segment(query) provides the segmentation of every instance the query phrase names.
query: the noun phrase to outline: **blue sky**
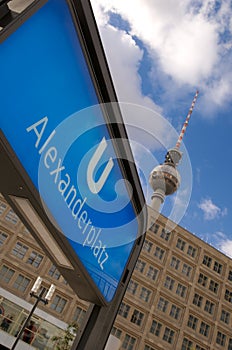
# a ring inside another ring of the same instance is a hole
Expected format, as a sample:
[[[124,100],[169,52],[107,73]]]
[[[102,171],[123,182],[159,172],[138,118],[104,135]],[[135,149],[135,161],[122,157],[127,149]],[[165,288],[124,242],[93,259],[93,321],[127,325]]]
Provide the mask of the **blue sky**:
[[[125,121],[129,126],[129,136],[137,142],[132,146],[138,169],[146,167],[140,162],[144,156],[141,152],[142,144],[149,155],[145,173],[141,178],[148,204],[151,191],[145,183],[146,173],[163,161],[167,148],[174,145],[175,135],[169,137],[174,129],[179,133],[197,88],[200,93],[187,130],[182,147],[183,157],[179,170],[184,184],[179,190],[178,198],[168,198],[162,209],[162,214],[169,215],[174,205],[182,210],[179,224],[222,251],[232,257],[232,228],[231,224],[232,212],[231,192],[232,144],[232,62],[232,5],[230,0],[217,1],[213,0],[187,0],[183,1],[169,0],[91,0],[92,3],[115,86],[119,101],[130,103],[129,117],[125,116]],[[188,156],[191,164],[191,174],[187,162]],[[189,195],[189,203],[183,206],[183,199],[188,200]],[[135,134],[132,127],[135,123],[137,127]],[[157,119],[157,113],[162,117]],[[150,133],[151,138],[145,137]],[[154,115],[150,114],[154,110]]]

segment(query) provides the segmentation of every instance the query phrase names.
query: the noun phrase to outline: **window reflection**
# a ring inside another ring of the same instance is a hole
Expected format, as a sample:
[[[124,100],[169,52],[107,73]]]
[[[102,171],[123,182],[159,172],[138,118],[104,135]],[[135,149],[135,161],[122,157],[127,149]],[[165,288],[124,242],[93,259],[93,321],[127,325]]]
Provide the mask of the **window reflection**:
[[[29,313],[29,312],[18,305],[5,298],[0,296],[0,330],[5,332],[16,337],[21,329],[22,326]],[[51,341],[52,337],[57,335],[61,337],[64,331],[55,325],[50,323],[43,319],[34,315],[33,315],[31,319],[34,323],[35,326],[33,331],[32,341],[30,345],[39,350],[54,350],[54,342]]]

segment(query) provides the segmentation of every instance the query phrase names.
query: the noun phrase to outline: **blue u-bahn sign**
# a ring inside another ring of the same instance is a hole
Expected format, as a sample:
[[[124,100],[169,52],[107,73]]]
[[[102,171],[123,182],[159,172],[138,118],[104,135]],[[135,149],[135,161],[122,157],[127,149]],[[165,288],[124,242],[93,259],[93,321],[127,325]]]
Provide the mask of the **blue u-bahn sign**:
[[[49,0],[43,4],[38,3],[37,10],[29,9],[22,24],[9,35],[5,35],[0,45],[0,64],[1,128],[2,142],[9,146],[8,157],[18,170],[19,177],[24,180],[13,179],[19,184],[22,193],[2,185],[1,190],[11,202],[12,205],[21,203],[11,198],[24,198],[36,211],[46,226],[56,244],[64,253],[71,266],[62,266],[51,246],[46,246],[46,237],[33,232],[73,288],[80,297],[101,304],[111,302],[122,279],[136,240],[142,232],[141,213],[143,198],[140,186],[134,164],[130,159],[130,150],[126,135],[119,132],[124,129],[117,106],[100,104],[111,100],[103,97],[107,89],[114,91],[109,79],[101,88],[101,79],[107,71],[98,73],[90,62],[91,51],[79,29],[80,24],[76,17],[73,4],[63,0]],[[99,69],[102,61],[107,68],[103,54],[98,52]],[[15,209],[21,216],[20,205],[15,205]],[[20,181],[24,181],[24,185],[20,186]],[[23,193],[25,186],[28,192]]]

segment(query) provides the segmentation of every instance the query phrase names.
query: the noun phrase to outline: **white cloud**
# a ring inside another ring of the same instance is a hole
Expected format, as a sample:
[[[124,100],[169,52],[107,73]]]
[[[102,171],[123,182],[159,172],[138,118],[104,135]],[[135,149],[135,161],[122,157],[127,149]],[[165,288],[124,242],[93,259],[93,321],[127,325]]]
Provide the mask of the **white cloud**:
[[[141,79],[138,73],[138,68],[143,55],[142,50],[137,46],[135,42],[130,35],[121,30],[116,30],[113,26],[108,25],[107,27],[103,27],[101,31],[103,38],[103,43],[111,43],[111,48],[107,52],[108,62],[110,66],[118,97],[120,101],[132,102],[145,104],[144,101],[145,97],[141,95]],[[150,102],[150,106],[154,108],[156,107],[152,100],[147,99],[146,102]]]
[[[221,231],[217,231],[214,233],[207,236],[211,237],[213,239],[213,243],[215,247],[223,253],[231,258],[232,258],[232,239],[228,238],[229,235]]]
[[[109,9],[109,4],[111,4],[111,11],[115,12],[121,15],[124,19],[128,21],[131,27],[131,35],[135,35],[147,45],[151,51],[158,55],[161,66],[165,73],[170,75],[179,82],[197,84],[202,77],[207,77],[210,73],[213,67],[217,62],[217,33],[215,25],[212,21],[206,21],[201,14],[193,14],[188,11],[189,1],[181,1],[177,2],[172,0],[156,2],[155,4],[148,0],[107,1],[108,6],[104,5],[105,1],[100,0],[101,5]]]
[[[224,233],[221,231],[215,231],[217,232],[213,235],[215,239],[219,239],[224,240],[226,239],[226,237],[225,233]]]
[[[219,246],[218,244],[220,250],[225,254],[231,258],[232,258],[232,240],[228,239],[224,239],[226,240],[222,240],[219,244]]]
[[[207,220],[213,220],[220,217],[227,215],[227,208],[222,209],[213,203],[211,199],[203,199],[198,206],[203,212],[204,214],[204,219]]]
[[[109,19],[107,11],[113,8],[112,1],[99,1],[93,0],[92,2],[95,14],[97,16],[99,28],[101,35],[111,73],[119,102],[131,103],[130,107],[122,103],[120,106],[123,113],[124,121],[130,125],[137,127],[137,132],[134,127],[133,133],[131,128],[127,129],[133,139],[135,134],[135,140],[142,140],[139,136],[141,130],[150,132],[152,136],[146,135],[146,145],[149,145],[149,149],[158,147],[157,141],[162,143],[165,138],[167,127],[169,127],[166,122],[161,116],[162,110],[150,97],[142,94],[142,81],[138,71],[144,52],[136,43],[132,36],[124,31],[116,28],[109,24]],[[141,106],[147,108],[142,111]],[[170,127],[167,133],[170,134]],[[173,138],[173,133],[170,137]]]
[[[232,87],[231,61],[232,57],[232,10],[230,0],[223,0],[218,10],[218,4],[216,0],[200,0],[196,1],[188,0],[177,1],[173,0],[154,1],[150,0],[129,0],[125,1],[113,0],[92,0],[96,13],[100,13],[99,20],[101,27],[106,26],[103,35],[106,50],[109,54],[115,44],[105,33],[110,29],[107,25],[109,11],[118,14],[129,23],[130,27],[127,40],[134,35],[138,37],[149,52],[156,70],[151,68],[151,72],[157,72],[157,69],[171,79],[174,90],[181,86],[193,90],[197,85],[201,92],[201,109],[205,111],[205,117],[213,115],[206,110],[213,109],[212,105],[221,106],[230,100],[230,95]],[[122,59],[122,55],[130,53],[120,49],[117,45],[118,50],[115,56],[113,65]],[[138,79],[138,65],[136,69],[137,81],[131,80],[136,89],[141,88],[141,83]],[[151,102],[140,96],[138,103]],[[154,73],[151,77],[155,87],[157,77]],[[117,70],[118,80],[120,75],[123,81],[123,71]],[[126,90],[123,82],[121,87],[123,94]],[[167,84],[164,78],[161,84]],[[227,34],[220,38],[227,30]]]
[[[162,145],[167,148],[175,142],[177,137],[175,130],[171,130],[171,126],[162,115],[162,110],[149,96],[142,94],[142,81],[139,72],[140,65],[144,52],[136,43],[132,36],[124,31],[116,28],[109,24],[109,20],[107,12],[112,6],[111,2],[97,1],[92,1],[94,6],[94,10],[97,17],[100,28],[101,35],[112,77],[124,119],[131,140],[143,143],[143,146],[150,150],[158,149]],[[135,155],[139,163],[141,153],[137,152]],[[155,166],[155,162],[150,164],[151,169]]]
[[[226,235],[222,233],[221,237],[219,234],[219,243],[217,245],[220,250],[225,254],[231,258],[232,258],[232,240],[227,238],[226,239]]]

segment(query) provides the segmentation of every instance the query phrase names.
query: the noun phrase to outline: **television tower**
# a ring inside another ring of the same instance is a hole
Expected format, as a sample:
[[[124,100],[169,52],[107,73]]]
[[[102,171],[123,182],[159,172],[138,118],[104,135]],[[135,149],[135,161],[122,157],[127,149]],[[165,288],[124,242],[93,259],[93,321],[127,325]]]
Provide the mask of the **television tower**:
[[[151,206],[154,210],[158,212],[162,203],[164,202],[165,196],[172,194],[178,189],[181,180],[179,172],[176,168],[182,158],[182,154],[179,149],[188,124],[199,93],[199,91],[197,90],[188,113],[188,114],[184,123],[176,144],[175,147],[170,149],[166,154],[164,163],[155,167],[152,171],[149,178],[149,182],[151,186],[154,191],[151,198],[152,200]]]

